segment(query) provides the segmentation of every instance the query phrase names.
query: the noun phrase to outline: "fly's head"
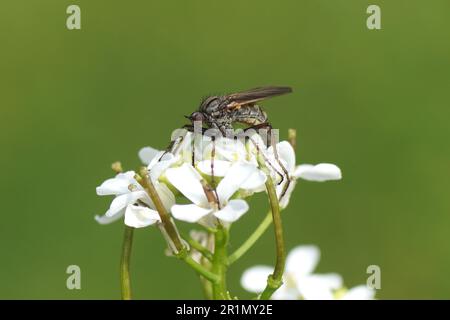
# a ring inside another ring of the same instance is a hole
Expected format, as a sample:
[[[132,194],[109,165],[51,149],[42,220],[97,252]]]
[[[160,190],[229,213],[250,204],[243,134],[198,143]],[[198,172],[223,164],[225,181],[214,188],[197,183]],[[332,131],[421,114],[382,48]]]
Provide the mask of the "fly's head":
[[[203,100],[199,108],[199,111],[204,113],[208,115],[212,115],[221,109],[222,105],[221,97],[215,96],[210,96]]]
[[[192,122],[192,125],[195,122],[203,122],[207,120],[207,117],[203,112],[199,111],[195,111],[189,116],[184,116]]]
[[[219,111],[221,106],[220,104],[221,102],[220,97],[216,96],[210,96],[203,100],[199,107],[199,109],[190,115],[185,117],[191,121],[192,125],[196,122],[200,122],[207,127],[211,127],[215,123],[217,111]]]

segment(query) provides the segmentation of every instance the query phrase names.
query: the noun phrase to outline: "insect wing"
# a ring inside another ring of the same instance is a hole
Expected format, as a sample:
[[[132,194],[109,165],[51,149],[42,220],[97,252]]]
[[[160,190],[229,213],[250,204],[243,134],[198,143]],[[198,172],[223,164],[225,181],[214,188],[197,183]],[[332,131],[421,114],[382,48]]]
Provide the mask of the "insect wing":
[[[270,86],[266,87],[260,87],[248,90],[243,92],[235,93],[228,95],[224,97],[227,102],[225,108],[233,108],[238,107],[242,105],[252,104],[262,100],[292,92],[292,89],[289,87],[283,87]]]

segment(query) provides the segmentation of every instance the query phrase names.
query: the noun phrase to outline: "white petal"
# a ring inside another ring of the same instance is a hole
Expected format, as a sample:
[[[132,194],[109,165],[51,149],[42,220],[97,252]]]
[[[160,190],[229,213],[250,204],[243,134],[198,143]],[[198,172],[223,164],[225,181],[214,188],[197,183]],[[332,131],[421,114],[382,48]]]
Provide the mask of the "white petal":
[[[101,216],[97,215],[95,216],[95,220],[100,224],[109,224],[116,221],[121,218],[123,217],[125,210],[123,209],[119,212],[116,214],[110,217],[106,215]]]
[[[135,173],[134,171],[129,171],[125,173],[120,173],[116,175],[116,177],[107,180],[103,182],[100,186],[96,188],[97,195],[103,196],[104,195],[117,195],[126,193],[130,193],[129,186],[131,184],[137,184],[136,180],[134,179]]]
[[[186,162],[191,162],[192,160],[192,154],[193,152],[195,157],[194,162],[196,163],[203,160],[208,159],[211,157],[209,156],[208,158],[206,150],[211,150],[210,144],[211,138],[207,136],[199,134],[193,134],[191,140],[190,153],[188,147],[184,153],[184,158]]]
[[[190,200],[195,204],[199,206],[206,207],[209,205],[202,186],[200,182],[201,178],[200,174],[195,170],[192,166],[185,163],[180,167],[167,169],[166,176],[170,183],[181,192],[184,196]]]
[[[190,204],[186,205],[176,205],[172,206],[171,210],[173,217],[179,220],[188,222],[193,223],[198,221],[212,212],[212,209],[203,208],[198,206],[194,204]]]
[[[191,147],[190,147],[192,140],[193,134],[185,129],[183,128],[181,129],[177,129],[172,132],[171,137],[171,142],[173,142],[173,145],[170,151],[176,155],[174,156],[181,155],[188,148],[190,153],[191,151]]]
[[[234,162],[239,161],[245,161],[247,154],[245,146],[240,140],[237,140],[225,138],[220,139],[215,141],[215,144],[211,143],[209,148],[215,148],[215,152],[218,157]],[[211,150],[205,150],[209,152],[206,156],[211,159]]]
[[[153,161],[148,165],[148,168],[152,181],[155,181],[159,179],[159,178],[166,170],[168,168],[178,161],[180,157],[175,157],[173,154],[169,153],[165,153],[160,156],[159,156]]]
[[[118,196],[112,201],[109,209],[106,213],[106,216],[111,217],[115,215],[120,211],[130,204],[134,204],[138,199],[146,200],[144,201],[148,202],[148,196],[146,192],[144,191],[135,191],[137,192],[132,192]]]
[[[266,155],[268,154],[268,150],[266,145],[264,141],[260,135],[256,134],[254,134],[248,140],[246,146],[247,151],[253,155],[255,155],[259,152],[260,152]]]
[[[260,266],[255,266],[246,270],[241,277],[240,282],[242,287],[246,290],[250,292],[259,293],[263,291],[267,283],[267,279],[269,275],[273,273],[273,267],[258,265]]]
[[[155,182],[154,185],[157,192],[166,210],[170,211],[171,207],[175,204],[175,197],[171,190],[167,187],[167,185],[163,183]],[[153,203],[150,203],[150,207],[154,207]]]
[[[252,174],[241,186],[242,189],[254,191],[254,192],[263,191],[265,188],[265,183],[267,179],[267,176],[260,170],[258,170]]]
[[[320,251],[317,246],[311,245],[302,245],[296,247],[290,251],[287,257],[286,264],[286,272],[293,275],[297,278],[310,274],[314,270],[318,263],[320,258]]]
[[[250,176],[258,170],[253,164],[241,162],[237,162],[231,166],[224,178],[222,179],[217,187],[217,191],[219,198],[220,203],[225,203],[242,185]]]
[[[284,284],[272,295],[271,299],[274,300],[299,300],[299,293],[297,289],[289,287],[285,284]]]
[[[217,218],[226,222],[233,222],[239,219],[242,215],[248,211],[249,207],[246,201],[239,199],[235,199],[237,200],[230,200],[226,206],[220,210],[214,213],[214,214]]]
[[[156,156],[160,151],[155,149],[151,147],[143,147],[138,153],[138,155],[140,159],[143,164],[148,165]]]
[[[279,204],[282,209],[286,208],[289,203],[291,195],[296,185],[296,180],[292,179],[289,184],[288,188],[283,196],[281,198],[282,193],[284,190],[286,182],[284,182],[281,184],[276,186],[276,189],[277,195],[279,199]]]
[[[336,165],[327,163],[323,163],[315,165],[304,164],[299,166],[295,169],[294,176],[300,178],[310,181],[315,181],[320,182],[332,180],[340,180],[342,177],[341,170]]]
[[[364,285],[360,285],[350,289],[342,298],[342,300],[373,300],[375,296],[375,290]]]
[[[330,300],[334,299],[333,291],[341,287],[343,282],[341,276],[337,274],[313,274],[302,278],[296,281],[297,283],[298,290],[305,300]]]
[[[277,144],[276,145],[276,150],[278,155],[278,159],[282,160],[282,162],[284,165],[286,170],[290,173],[294,171],[296,162],[295,164],[296,159],[295,152],[293,148],[290,143],[286,141],[283,141]],[[271,156],[272,159],[275,160],[275,155],[273,147],[272,146],[268,148],[268,152]]]
[[[214,161],[208,160],[200,161],[197,165],[198,169],[203,173],[211,176],[212,174],[212,169],[214,172],[214,176],[221,177],[225,176],[227,172],[231,166],[231,162],[227,161],[214,159]],[[211,164],[213,161],[213,168],[211,168]]]
[[[150,209],[146,207],[132,205],[128,205],[125,212],[125,216],[124,223],[128,226],[136,228],[140,228],[148,226],[156,223],[157,222],[161,221],[158,213],[154,210]]]

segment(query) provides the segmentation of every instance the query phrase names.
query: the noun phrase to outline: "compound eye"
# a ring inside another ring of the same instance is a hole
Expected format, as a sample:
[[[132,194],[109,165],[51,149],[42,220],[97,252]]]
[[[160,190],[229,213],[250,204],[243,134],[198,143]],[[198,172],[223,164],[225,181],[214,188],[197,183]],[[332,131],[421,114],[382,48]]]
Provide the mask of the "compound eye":
[[[204,121],[204,115],[200,112],[195,112],[191,114],[191,120],[194,121]]]

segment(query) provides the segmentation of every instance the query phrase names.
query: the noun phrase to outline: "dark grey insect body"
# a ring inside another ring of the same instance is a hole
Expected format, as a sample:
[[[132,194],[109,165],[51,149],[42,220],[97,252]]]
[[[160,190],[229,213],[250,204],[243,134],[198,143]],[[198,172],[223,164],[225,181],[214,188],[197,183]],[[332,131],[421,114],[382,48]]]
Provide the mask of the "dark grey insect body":
[[[242,92],[220,96],[211,96],[203,100],[198,110],[188,117],[192,122],[197,121],[202,121],[207,127],[219,129],[224,135],[227,129],[233,129],[233,123],[240,123],[252,127],[266,124],[269,126],[267,115],[260,106],[255,103],[276,96],[292,92],[292,89],[288,87],[272,87],[261,87],[252,89]]]
[[[236,122],[253,126],[262,124],[267,122],[268,118],[266,113],[260,106],[256,105],[250,105],[243,108],[238,108],[231,112],[231,118]]]

